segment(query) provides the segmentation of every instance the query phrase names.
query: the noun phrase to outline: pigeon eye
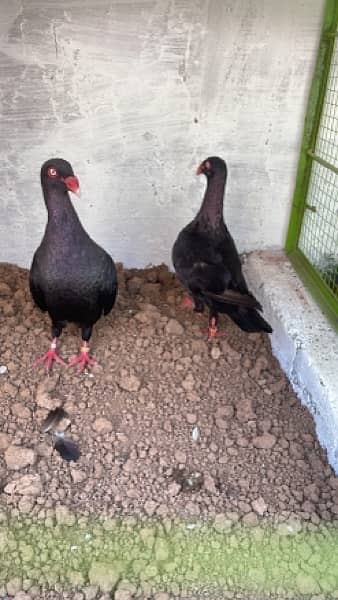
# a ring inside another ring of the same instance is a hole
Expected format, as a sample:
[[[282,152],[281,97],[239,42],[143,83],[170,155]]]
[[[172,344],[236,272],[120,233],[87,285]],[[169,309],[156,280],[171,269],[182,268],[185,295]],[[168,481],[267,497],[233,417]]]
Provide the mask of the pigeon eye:
[[[56,177],[57,175],[57,173],[56,169],[51,167],[51,168],[48,169],[48,176],[51,177]]]

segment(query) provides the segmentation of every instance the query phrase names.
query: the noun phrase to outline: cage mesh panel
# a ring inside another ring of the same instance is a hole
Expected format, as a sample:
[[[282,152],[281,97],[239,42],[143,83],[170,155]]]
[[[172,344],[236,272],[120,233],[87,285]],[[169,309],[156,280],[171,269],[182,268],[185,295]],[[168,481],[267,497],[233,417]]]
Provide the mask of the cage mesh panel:
[[[338,230],[337,226],[338,214],[338,175],[317,163],[313,162],[312,171],[308,190],[307,201],[307,205],[315,207],[316,211],[306,210],[304,217],[299,243],[299,247],[307,258],[317,269],[321,274],[325,281],[335,293],[337,293],[338,277]]]
[[[329,169],[313,161],[306,202],[309,207],[314,207],[315,211],[307,209],[304,215],[298,247],[320,274],[322,278],[338,299],[338,175]],[[338,40],[336,40],[328,78],[327,87],[317,139],[315,151],[317,155],[338,168]]]
[[[328,78],[325,99],[317,138],[316,149],[316,154],[329,162],[338,168],[338,40],[336,40],[333,53],[331,65]]]

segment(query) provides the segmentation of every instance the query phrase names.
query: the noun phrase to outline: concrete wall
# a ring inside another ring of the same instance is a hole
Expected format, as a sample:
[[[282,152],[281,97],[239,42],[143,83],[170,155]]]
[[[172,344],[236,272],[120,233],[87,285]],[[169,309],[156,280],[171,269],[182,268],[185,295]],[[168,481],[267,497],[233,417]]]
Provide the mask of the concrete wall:
[[[1,0],[0,39],[0,114],[1,118],[0,171],[0,259],[27,266],[43,232],[46,216],[39,183],[40,164],[48,157],[59,155],[71,161],[82,185],[83,197],[75,202],[83,223],[93,237],[127,266],[142,266],[148,263],[169,262],[171,245],[178,231],[197,211],[205,184],[195,176],[196,165],[209,154],[218,154],[228,160],[230,174],[227,194],[226,217],[241,250],[281,246],[284,241],[294,183],[306,101],[318,43],[324,0],[106,0]]]

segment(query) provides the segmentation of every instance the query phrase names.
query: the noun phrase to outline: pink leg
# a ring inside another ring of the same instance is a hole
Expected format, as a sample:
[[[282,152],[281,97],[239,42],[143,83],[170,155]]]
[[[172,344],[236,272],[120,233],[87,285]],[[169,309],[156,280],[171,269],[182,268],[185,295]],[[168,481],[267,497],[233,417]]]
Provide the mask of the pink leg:
[[[226,332],[222,332],[218,331],[218,330],[215,317],[212,317],[209,322],[209,326],[208,329],[209,330],[202,332],[207,335],[208,341],[210,341],[218,337],[222,337],[226,335]]]
[[[58,355],[56,351],[57,343],[57,338],[53,338],[50,348],[47,353],[42,356],[36,360],[34,364],[37,365],[46,362],[46,369],[48,372],[51,368],[54,361],[65,366],[66,366],[66,364]]]
[[[194,309],[195,305],[194,301],[188,296],[186,296],[182,302],[182,306],[183,308]]]
[[[78,364],[79,366],[78,371],[79,373],[83,371],[86,366],[93,367],[96,363],[97,365],[96,361],[89,356],[89,346],[88,342],[83,342],[83,346],[82,347],[79,355],[71,360],[69,364],[69,366],[74,366]]]

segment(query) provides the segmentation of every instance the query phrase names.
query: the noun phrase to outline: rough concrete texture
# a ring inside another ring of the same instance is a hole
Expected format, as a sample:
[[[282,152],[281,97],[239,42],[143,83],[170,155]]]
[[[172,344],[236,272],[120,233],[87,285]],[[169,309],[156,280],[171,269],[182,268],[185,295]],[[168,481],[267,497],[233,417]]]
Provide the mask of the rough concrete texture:
[[[323,447],[327,449],[329,462],[338,474],[338,352],[337,335],[299,279],[292,266],[282,252],[255,252],[248,256],[245,265],[245,272],[251,289],[264,305],[266,315],[274,330],[271,340],[272,349],[300,399],[308,408],[314,417],[318,437]]]
[[[195,213],[200,203],[204,182],[195,177],[196,165],[210,154],[219,154],[229,161],[230,171],[226,215],[241,250],[282,245],[288,220],[307,95],[318,44],[324,0],[287,0],[283,2],[262,0],[130,0],[13,0],[1,2],[0,43],[0,114],[1,118],[0,183],[0,259],[27,266],[41,238],[46,218],[39,182],[39,172],[42,161],[57,154],[71,161],[82,185],[83,199],[76,204],[83,224],[96,240],[127,266],[143,266],[149,263],[169,262],[171,245],[178,231]]]

